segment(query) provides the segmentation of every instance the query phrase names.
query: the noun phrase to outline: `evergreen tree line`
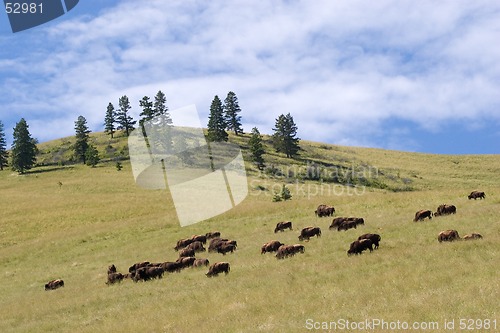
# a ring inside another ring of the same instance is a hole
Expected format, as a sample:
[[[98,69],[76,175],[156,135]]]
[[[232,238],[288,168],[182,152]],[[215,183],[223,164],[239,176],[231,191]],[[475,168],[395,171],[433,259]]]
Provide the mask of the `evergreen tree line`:
[[[16,125],[14,129],[11,151],[7,151],[5,135],[3,124],[0,120],[0,170],[2,170],[10,164],[13,170],[23,173],[32,168],[36,164],[37,140],[31,137],[27,123],[23,117]],[[207,140],[212,141],[228,141],[228,131],[232,132],[237,136],[242,135],[241,110],[236,93],[229,91],[223,103],[216,94],[211,104],[207,128]],[[300,149],[297,134],[298,128],[289,112],[287,115],[280,115],[275,121],[272,138],[272,145],[277,152],[283,153],[289,158],[295,157]],[[134,130],[134,126],[137,122],[130,115],[131,105],[128,97],[125,95],[119,98],[117,110],[110,101],[107,107],[104,119],[104,132],[112,137],[119,130],[123,131],[127,137]],[[86,118],[80,115],[75,122],[75,132],[76,142],[72,147],[75,159],[90,166],[96,166],[100,159],[97,149],[89,141],[91,131],[88,126]],[[166,95],[159,90],[152,101],[147,95],[138,102],[142,110],[140,114],[139,124],[144,132],[144,122],[154,120],[156,125],[165,125],[160,127],[172,126],[172,121],[166,103]],[[252,161],[256,164],[259,169],[263,169],[265,164],[263,157],[265,153],[262,136],[255,126],[251,131],[249,146]]]

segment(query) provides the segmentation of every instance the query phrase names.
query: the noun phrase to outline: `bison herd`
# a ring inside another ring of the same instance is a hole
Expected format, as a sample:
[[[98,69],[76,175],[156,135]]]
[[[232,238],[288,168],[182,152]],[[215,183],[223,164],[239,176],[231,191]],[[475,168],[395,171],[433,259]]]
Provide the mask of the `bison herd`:
[[[237,241],[221,237],[221,232],[215,231],[200,235],[194,235],[188,238],[178,240],[173,250],[178,251],[179,257],[174,261],[168,261],[155,263],[147,261],[139,262],[130,266],[126,274],[119,273],[114,263],[108,267],[106,284],[110,285],[128,279],[135,282],[161,279],[165,273],[178,273],[188,267],[204,267],[209,266],[206,276],[212,277],[222,273],[229,274],[231,265],[227,262],[217,262],[211,265],[207,258],[199,258],[195,255],[206,251],[218,253],[224,255],[235,252],[237,248]],[[287,245],[277,240],[273,240],[261,245],[261,254],[274,253],[277,259],[282,259],[306,252],[304,245],[300,244]],[[347,252],[348,256],[361,254],[366,250],[372,252],[379,247],[381,236],[373,233],[365,233],[351,243]],[[366,223],[362,217],[334,217],[328,229],[337,229],[337,231],[353,229]],[[422,221],[428,217],[429,221],[434,216],[456,214],[457,208],[453,205],[441,204],[433,214],[431,210],[420,210],[416,212],[413,221]],[[481,239],[482,235],[475,233],[469,234],[461,238],[457,230],[444,230],[437,235],[440,243],[446,241]],[[321,228],[316,226],[309,226],[301,229],[298,237],[299,241],[308,241],[313,237],[321,237]],[[314,212],[317,217],[329,217],[335,214],[335,207],[323,204],[318,206]],[[64,282],[61,278],[45,283],[45,290],[54,290],[64,286]],[[293,230],[291,221],[278,222],[273,233],[283,232],[287,230]],[[472,191],[467,199],[484,199],[486,193],[479,191]],[[204,246],[209,242],[207,248]]]

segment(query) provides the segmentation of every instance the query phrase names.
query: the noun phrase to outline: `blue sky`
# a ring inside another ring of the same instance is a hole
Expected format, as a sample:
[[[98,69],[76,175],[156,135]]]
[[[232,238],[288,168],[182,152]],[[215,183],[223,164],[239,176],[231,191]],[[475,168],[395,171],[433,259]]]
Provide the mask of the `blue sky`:
[[[82,0],[73,10],[51,22],[19,33],[12,33],[5,13],[0,14],[0,115],[10,143],[13,126],[22,116],[28,121],[32,135],[42,141],[73,135],[74,122],[80,114],[86,117],[93,131],[101,131],[107,103],[112,102],[117,108],[119,96],[127,95],[132,103],[132,115],[137,119],[140,112],[138,101],[145,95],[153,97],[160,89],[166,94],[168,106],[171,110],[195,103],[199,113],[206,119],[214,95],[224,98],[228,91],[234,91],[239,98],[245,132],[256,126],[264,133],[271,134],[274,121],[280,114],[290,112],[299,128],[299,138],[337,144],[445,154],[500,154],[500,3],[496,1],[251,1],[140,1]]]

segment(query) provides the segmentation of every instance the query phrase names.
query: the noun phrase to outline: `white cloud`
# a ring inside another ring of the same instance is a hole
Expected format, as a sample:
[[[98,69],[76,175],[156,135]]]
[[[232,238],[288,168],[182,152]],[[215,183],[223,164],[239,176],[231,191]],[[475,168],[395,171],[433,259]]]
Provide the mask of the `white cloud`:
[[[261,131],[269,133],[278,114],[291,112],[299,127],[299,136],[305,139],[341,143],[371,145],[385,120],[393,117],[414,122],[426,130],[438,131],[441,123],[453,118],[476,122],[499,121],[500,46],[496,42],[500,26],[500,5],[493,1],[410,2],[406,1],[327,1],[323,2],[293,1],[256,2],[242,1],[231,2],[161,1],[147,2],[127,1],[103,11],[96,17],[87,16],[65,21],[45,30],[45,47],[39,45],[34,53],[24,53],[16,66],[11,59],[0,59],[0,73],[6,73],[1,85],[9,92],[0,101],[20,116],[27,112],[39,122],[43,115],[57,123],[73,123],[81,113],[95,129],[100,131],[108,101],[117,105],[118,97],[127,94],[131,101],[135,118],[139,115],[138,100],[145,95],[153,96],[159,89],[166,93],[168,106],[172,109],[194,103],[205,117],[214,94],[223,99],[229,90],[235,91],[239,98],[246,130],[257,124]],[[35,135],[41,139],[63,135],[72,135],[73,127],[58,126],[51,134]],[[5,71],[10,65],[22,68],[22,81]],[[386,145],[394,145],[389,142],[401,134],[396,131]]]

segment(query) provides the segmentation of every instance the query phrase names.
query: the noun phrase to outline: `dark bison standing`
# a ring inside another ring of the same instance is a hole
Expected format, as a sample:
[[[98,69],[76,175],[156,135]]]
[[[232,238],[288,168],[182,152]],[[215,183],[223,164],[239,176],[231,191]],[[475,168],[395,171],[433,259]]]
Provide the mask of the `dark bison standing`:
[[[121,282],[125,277],[122,273],[116,272],[111,272],[113,273],[108,273],[108,276],[106,284],[108,285],[113,284],[117,282]]]
[[[228,252],[229,252],[233,253],[236,249],[236,247],[234,244],[228,243],[223,243],[217,248],[217,252],[220,253],[222,253],[224,255]]]
[[[274,240],[264,244],[261,248],[261,254],[263,254],[269,252],[276,252],[282,244],[283,246],[284,244],[276,240]]]
[[[45,289],[46,291],[50,290],[54,290],[60,288],[60,287],[64,287],[64,281],[61,279],[54,279],[56,280],[52,280],[45,284]]]
[[[182,263],[177,261],[175,262],[166,262],[162,263],[161,268],[165,269],[163,270],[170,273],[176,272],[180,272],[184,267]]]
[[[148,266],[146,267],[142,267],[136,270],[133,279],[134,282],[143,281],[148,281],[156,278],[161,279],[164,273],[164,269],[161,267],[152,267]]]
[[[475,233],[471,233],[473,234],[468,234],[463,237],[464,241],[465,240],[482,239],[483,238],[481,234]]]
[[[457,208],[456,210],[456,206],[452,205],[443,204],[439,206],[438,206],[437,210],[434,214],[434,216],[448,215],[452,214],[456,214]]]
[[[339,228],[338,227],[348,218],[344,217],[335,217],[329,227],[329,229]]]
[[[178,241],[175,247],[174,248],[175,251],[177,251],[183,248],[184,248],[196,240],[192,238],[188,238],[186,239],[182,239],[178,240]]]
[[[116,267],[113,263],[112,265],[108,267],[108,271],[106,272],[109,274],[118,272],[117,271]]]
[[[472,199],[476,200],[477,198],[481,199],[485,199],[485,193],[481,191],[472,191],[468,197],[469,200]]]
[[[344,230],[352,229],[352,228],[356,229],[358,224],[355,220],[345,220],[337,227],[337,231]]]
[[[196,241],[203,243],[201,244],[205,244],[207,240],[207,236],[205,235],[193,235],[191,238],[192,241],[193,239],[193,242],[198,242]]]
[[[381,240],[381,236],[377,234],[367,233],[368,234],[364,234],[358,237],[358,240],[366,239],[370,239],[372,242],[374,246],[374,249],[376,249],[379,247],[379,243]]]
[[[318,207],[315,211],[315,215],[319,217],[331,216],[334,215],[335,211],[335,209],[334,207],[322,204],[318,206]]]
[[[429,210],[420,210],[415,213],[415,218],[412,220],[415,222],[424,220],[426,218],[432,219],[432,212]]]
[[[193,267],[195,267],[208,266],[209,264],[209,260],[205,258],[199,258],[201,259],[196,259],[193,263]]]
[[[290,256],[294,256],[297,253],[303,253],[305,252],[305,248],[303,245],[299,244],[295,244],[293,245],[284,245],[280,246],[276,254],[276,258],[279,259],[283,259]]]
[[[230,264],[227,262],[218,262],[213,264],[209,267],[209,271],[206,274],[207,277],[217,276],[218,274],[223,272],[227,275],[229,273],[230,269]]]
[[[208,239],[217,238],[221,236],[221,233],[218,231],[212,231],[214,232],[210,232],[206,233],[206,239]]]
[[[183,249],[179,252],[179,257],[191,257],[195,256],[195,252],[194,250],[187,247]]]
[[[135,264],[129,267],[129,273],[131,273],[135,271],[140,268],[145,267],[151,264],[150,263],[149,261],[145,261],[143,262],[135,263]]]
[[[444,230],[446,231],[441,231],[438,235],[438,240],[439,242],[448,241],[452,241],[459,240],[460,238],[458,231],[454,230]]]
[[[373,244],[371,240],[369,239],[360,239],[362,240],[357,240],[351,243],[349,250],[347,252],[348,255],[357,254],[362,254],[363,250],[369,249],[371,253],[373,250],[372,246]]]
[[[277,233],[279,231],[284,231],[286,229],[294,230],[292,228],[292,222],[290,221],[286,221],[288,222],[278,222],[275,228],[274,233]]]
[[[319,237],[321,236],[321,229],[318,227],[307,227],[302,229],[300,234],[298,237],[299,241],[308,240],[312,237],[314,236]]]

